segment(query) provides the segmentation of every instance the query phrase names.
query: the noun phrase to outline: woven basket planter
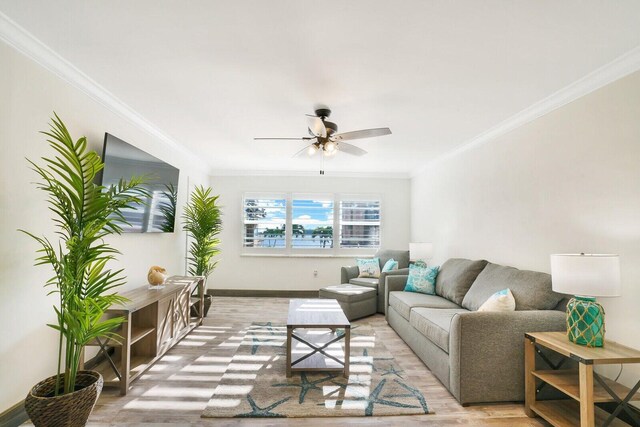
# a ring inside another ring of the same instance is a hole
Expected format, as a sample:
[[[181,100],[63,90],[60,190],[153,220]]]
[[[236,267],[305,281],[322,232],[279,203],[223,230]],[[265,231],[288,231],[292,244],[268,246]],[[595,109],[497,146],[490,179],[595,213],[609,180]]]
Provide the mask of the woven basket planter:
[[[76,391],[68,394],[53,396],[56,382],[56,376],[49,377],[33,387],[25,399],[25,409],[35,427],[76,427],[80,427],[85,425],[103,387],[103,378],[99,373],[92,371],[79,371],[76,380]]]

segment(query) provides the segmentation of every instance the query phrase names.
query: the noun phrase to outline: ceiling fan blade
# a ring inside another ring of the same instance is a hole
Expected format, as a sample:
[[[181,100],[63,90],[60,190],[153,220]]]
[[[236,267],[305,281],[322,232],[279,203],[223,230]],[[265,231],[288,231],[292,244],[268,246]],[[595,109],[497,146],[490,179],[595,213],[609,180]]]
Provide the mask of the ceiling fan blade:
[[[391,134],[391,130],[388,128],[375,128],[371,129],[368,129],[348,132],[336,134],[331,137],[335,141],[341,141],[366,138],[388,135]]]
[[[306,115],[307,119],[308,128],[311,133],[317,137],[326,138],[327,134],[326,128],[321,118],[316,116],[310,115]]]
[[[308,145],[307,145],[303,148],[297,152],[291,157],[295,158],[298,157],[302,157],[303,154],[308,154],[308,152],[309,148],[315,144],[315,141]]]
[[[358,156],[362,156],[368,153],[364,150],[354,145],[345,142],[341,142],[339,143],[338,144],[338,151],[339,151],[353,155]]]
[[[254,137],[254,140],[299,140],[297,141],[304,140],[310,140],[314,138],[312,137],[263,137]]]

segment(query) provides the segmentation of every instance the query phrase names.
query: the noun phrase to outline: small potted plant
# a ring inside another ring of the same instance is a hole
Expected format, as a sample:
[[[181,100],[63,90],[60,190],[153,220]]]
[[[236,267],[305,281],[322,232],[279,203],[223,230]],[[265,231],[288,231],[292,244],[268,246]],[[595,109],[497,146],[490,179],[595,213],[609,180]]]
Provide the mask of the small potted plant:
[[[217,203],[219,196],[212,196],[212,189],[199,186],[192,192],[183,215],[183,228],[191,238],[188,257],[188,271],[190,275],[205,277],[205,289],[204,314],[206,318],[211,302],[211,296],[206,293],[206,281],[218,262],[211,259],[220,252],[218,246],[220,242],[217,236],[222,229],[221,210]]]
[[[121,210],[141,202],[145,191],[140,188],[143,178],[133,178],[127,182],[121,181],[117,186],[105,188],[94,183],[96,174],[102,170],[103,163],[99,155],[87,148],[87,139],[83,137],[74,142],[63,122],[54,114],[49,132],[42,132],[56,155],[51,158],[43,158],[43,166],[28,161],[41,180],[36,186],[48,195],[49,208],[52,213],[58,243],[20,229],[40,244],[36,265],[49,265],[55,273],[44,285],[60,298],[55,308],[56,323],[49,325],[59,333],[57,374],[42,381],[32,388],[25,400],[25,408],[35,426],[84,426],[102,389],[103,379],[98,372],[80,370],[85,345],[97,338],[108,337],[117,341],[119,337],[113,331],[123,322],[123,318],[103,319],[104,312],[113,304],[124,301],[114,290],[125,282],[122,270],[114,271],[105,268],[107,263],[119,252],[104,242],[102,238],[121,231],[119,224],[125,222]]]

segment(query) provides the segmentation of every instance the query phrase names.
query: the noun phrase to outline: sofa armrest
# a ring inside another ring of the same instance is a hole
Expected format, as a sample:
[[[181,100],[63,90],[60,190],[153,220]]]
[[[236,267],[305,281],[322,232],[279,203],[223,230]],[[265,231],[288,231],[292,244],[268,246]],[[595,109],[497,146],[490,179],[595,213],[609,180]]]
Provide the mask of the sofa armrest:
[[[457,314],[452,318],[449,339],[450,377],[451,391],[460,403],[471,403],[501,401],[524,401],[524,336],[525,332],[564,331],[566,327],[566,313],[554,310],[533,310],[531,311],[496,312],[466,312]]]
[[[378,312],[382,313],[386,313],[386,283],[387,277],[396,276],[400,275],[405,277],[409,272],[409,268],[404,268],[387,272],[381,272],[378,283],[378,295],[379,301],[378,308]]]
[[[385,306],[385,317],[389,316],[388,315],[389,295],[390,291],[391,292],[404,290],[409,275],[391,275],[386,277],[385,284],[385,292],[384,296]]]
[[[342,284],[347,283],[353,278],[357,278],[359,274],[359,270],[358,266],[343,266],[345,267],[341,267],[341,282]]]

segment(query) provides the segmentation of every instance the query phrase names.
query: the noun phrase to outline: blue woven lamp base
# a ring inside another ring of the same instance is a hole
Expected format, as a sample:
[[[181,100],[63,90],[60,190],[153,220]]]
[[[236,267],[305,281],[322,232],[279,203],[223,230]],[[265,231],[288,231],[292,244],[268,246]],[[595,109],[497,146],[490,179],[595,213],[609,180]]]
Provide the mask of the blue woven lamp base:
[[[604,311],[603,307],[592,297],[575,296],[569,302],[567,306],[567,333],[569,340],[577,344],[589,347],[602,347],[604,343],[605,328]]]

